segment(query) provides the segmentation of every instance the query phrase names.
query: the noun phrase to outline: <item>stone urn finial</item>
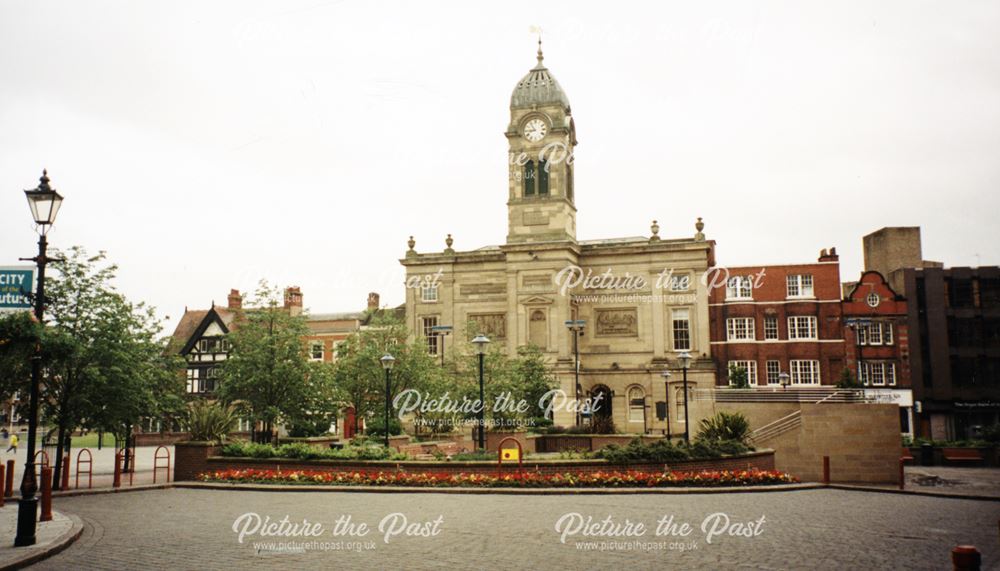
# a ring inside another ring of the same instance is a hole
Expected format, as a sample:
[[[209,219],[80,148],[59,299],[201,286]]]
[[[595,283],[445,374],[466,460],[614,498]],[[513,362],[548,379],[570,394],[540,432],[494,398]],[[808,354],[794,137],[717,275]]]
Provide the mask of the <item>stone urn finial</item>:
[[[410,251],[413,251],[416,243],[414,237],[410,236],[408,241],[407,242],[408,247]]]
[[[451,234],[449,233],[446,238],[446,246],[450,249],[452,246],[454,241]]]
[[[659,224],[658,224],[657,220],[653,220],[650,228],[652,234],[649,241],[658,241],[661,239],[658,235],[660,228]]]
[[[695,240],[700,241],[705,241],[705,236],[703,232],[705,225],[702,219],[702,217],[698,217],[695,225],[696,229]]]

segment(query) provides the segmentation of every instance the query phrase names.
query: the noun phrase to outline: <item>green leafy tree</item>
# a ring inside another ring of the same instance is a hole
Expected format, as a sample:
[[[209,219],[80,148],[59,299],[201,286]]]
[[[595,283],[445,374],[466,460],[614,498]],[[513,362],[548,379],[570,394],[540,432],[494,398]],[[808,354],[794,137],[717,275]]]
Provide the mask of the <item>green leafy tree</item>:
[[[62,253],[62,259],[53,263],[56,275],[46,279],[47,323],[41,336],[45,368],[41,399],[44,414],[58,434],[54,479],[54,487],[59,488],[59,477],[66,436],[80,425],[111,432],[127,445],[134,425],[143,417],[174,413],[179,410],[183,382],[178,359],[164,356],[165,341],[156,340],[161,328],[151,307],[129,301],[112,286],[118,267],[107,262],[104,251],[90,257],[80,246]]]
[[[0,402],[6,402],[12,399],[15,394],[27,391],[30,381],[30,360],[34,354],[42,334],[42,329],[31,313],[27,311],[0,315]]]
[[[231,348],[227,358],[221,367],[221,383],[217,394],[224,403],[234,403],[247,416],[263,424],[264,431],[257,439],[263,443],[272,439],[279,423],[293,423],[307,415],[305,411],[318,412],[312,409],[315,404],[310,395],[310,389],[317,381],[309,366],[305,346],[301,339],[308,334],[305,316],[291,314],[283,305],[280,292],[262,280],[251,302],[252,309],[245,310],[234,331],[227,336]]]
[[[858,381],[850,369],[845,367],[841,372],[836,387],[843,389],[861,388],[863,386]]]
[[[730,365],[728,373],[729,382],[732,387],[740,389],[745,389],[750,388],[748,373],[746,368],[733,365]]]
[[[400,319],[392,314],[380,313],[372,317],[367,327],[351,335],[338,346],[334,375],[334,384],[341,403],[354,408],[357,430],[359,418],[367,418],[373,426],[384,424],[385,402],[385,372],[379,359],[388,352],[395,358],[390,378],[390,402],[399,394],[410,389],[424,391],[440,382],[440,368],[433,357],[428,353],[426,343],[421,339],[410,339],[409,332]],[[390,422],[390,430],[395,426]]]

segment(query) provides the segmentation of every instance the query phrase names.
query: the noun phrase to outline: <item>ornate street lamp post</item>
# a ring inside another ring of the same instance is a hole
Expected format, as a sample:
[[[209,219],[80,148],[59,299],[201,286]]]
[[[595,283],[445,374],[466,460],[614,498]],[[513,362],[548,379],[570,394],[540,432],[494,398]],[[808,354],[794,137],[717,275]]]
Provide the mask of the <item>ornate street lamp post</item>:
[[[785,391],[790,383],[790,375],[786,372],[781,372],[778,376],[780,384]]]
[[[484,383],[484,362],[486,346],[490,341],[485,335],[479,334],[471,341],[475,345],[478,358],[479,388],[478,441],[478,450],[485,450],[485,406]]]
[[[390,382],[390,374],[396,359],[390,354],[386,353],[379,359],[385,371],[385,408],[384,443],[387,449],[389,448],[389,430],[391,403],[391,398],[390,391],[391,387]]]
[[[437,335],[439,340],[439,345],[438,350],[440,351],[441,363],[442,368],[445,364],[445,338],[453,331],[453,327],[449,325],[431,326],[431,332]]]
[[[669,379],[672,376],[669,370],[664,369],[661,374],[664,380],[665,392],[665,418],[667,425],[667,432],[668,442],[672,438],[670,420]]]
[[[690,366],[692,358],[688,352],[683,352],[678,357],[683,373],[684,408],[685,424],[684,435],[685,443],[689,443],[689,427],[690,425],[688,411],[688,370]]]
[[[15,546],[29,546],[36,544],[37,512],[37,485],[34,459],[37,429],[41,368],[41,351],[40,344],[36,344],[35,353],[32,358],[27,455],[21,486],[21,498],[19,502]],[[28,201],[40,237],[38,243],[38,256],[23,260],[36,262],[38,269],[38,274],[34,305],[34,313],[38,323],[43,325],[45,272],[46,265],[50,260],[47,256],[47,233],[53,224],[63,199],[61,195],[49,186],[47,171],[43,171],[38,188],[24,191]]]
[[[581,417],[579,401],[579,392],[580,388],[579,375],[580,365],[578,339],[583,334],[586,324],[586,320],[568,320],[564,322],[567,327],[573,334],[573,346],[575,362],[574,375],[574,395],[576,406],[576,411],[575,422],[576,426],[580,426],[581,422]],[[594,415],[592,409],[589,414]]]

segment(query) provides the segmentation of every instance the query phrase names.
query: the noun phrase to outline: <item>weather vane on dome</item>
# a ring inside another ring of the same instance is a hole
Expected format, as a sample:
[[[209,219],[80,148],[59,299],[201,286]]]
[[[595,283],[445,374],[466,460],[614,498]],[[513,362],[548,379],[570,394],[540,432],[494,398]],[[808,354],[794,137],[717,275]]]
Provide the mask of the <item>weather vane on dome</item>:
[[[538,47],[537,56],[538,64],[541,65],[543,60],[542,43],[542,28],[539,26],[534,26],[534,25],[530,27],[530,33],[534,33],[538,35]]]

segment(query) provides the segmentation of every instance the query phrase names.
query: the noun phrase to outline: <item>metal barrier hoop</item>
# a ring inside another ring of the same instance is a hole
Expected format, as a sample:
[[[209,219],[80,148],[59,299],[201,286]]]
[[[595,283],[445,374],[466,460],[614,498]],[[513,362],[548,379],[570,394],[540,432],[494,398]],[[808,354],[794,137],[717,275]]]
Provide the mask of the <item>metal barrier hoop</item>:
[[[155,450],[154,455],[153,478],[153,483],[156,483],[158,469],[162,468],[166,468],[166,474],[167,482],[170,483],[170,452],[163,444]],[[166,465],[164,466],[160,465],[158,461],[166,459]],[[160,455],[161,449],[165,453],[165,457]]]
[[[88,466],[86,472],[88,476],[88,489],[92,489],[92,465],[93,463],[91,451],[87,448],[82,448],[78,453],[76,464],[76,483],[75,487],[79,490],[80,484],[79,484],[81,469],[81,464],[87,464]],[[82,459],[82,455],[85,451],[89,456],[86,460]]]

